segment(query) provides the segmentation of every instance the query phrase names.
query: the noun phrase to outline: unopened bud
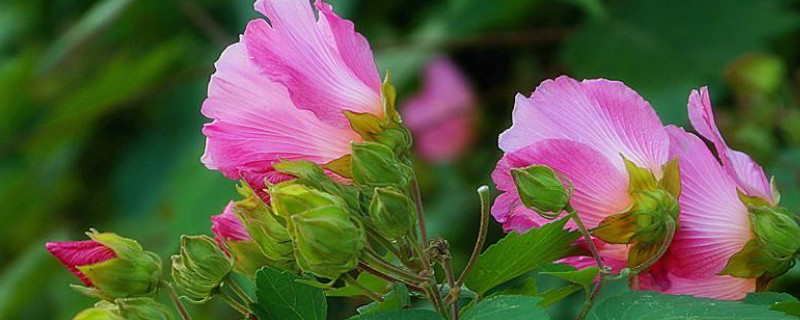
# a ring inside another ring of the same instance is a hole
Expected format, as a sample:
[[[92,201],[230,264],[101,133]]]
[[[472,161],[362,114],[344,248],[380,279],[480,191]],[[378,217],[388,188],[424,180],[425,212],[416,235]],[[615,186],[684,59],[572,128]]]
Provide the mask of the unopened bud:
[[[173,320],[174,318],[169,308],[151,298],[130,298],[126,299],[117,299],[114,303],[118,306],[119,314],[124,320]]]
[[[233,262],[216,244],[213,239],[207,236],[190,236],[182,235],[179,255],[172,255],[172,277],[176,286],[185,293],[187,297],[204,301],[209,298],[231,271],[233,267]]]
[[[342,274],[356,267],[360,255],[366,244],[366,239],[363,227],[358,221],[350,218],[349,213],[345,208],[337,205],[328,205],[310,209],[304,212],[294,214],[290,216],[289,231],[295,247],[295,253],[298,264],[302,270],[312,273],[323,278],[336,279]]]
[[[222,216],[229,214],[236,218],[234,222],[240,221],[248,236],[246,239],[241,237],[237,239],[229,238],[224,241],[235,261],[235,266],[236,271],[252,277],[258,269],[266,265],[283,270],[296,270],[292,246],[286,227],[278,221],[278,217],[273,214],[268,206],[252,194],[245,199],[238,201],[226,209]]]
[[[108,300],[122,298],[153,295],[157,290],[161,273],[161,259],[152,252],[144,251],[136,241],[121,237],[113,233],[100,233],[95,230],[90,230],[86,235],[92,239],[88,241],[66,242],[52,242],[45,244],[48,250],[83,281],[88,286],[75,288],[81,292],[91,296]]]
[[[786,209],[779,207],[749,207],[751,223],[756,238],[762,245],[768,257],[775,260],[784,261],[791,261],[800,250],[800,228],[796,221]]]
[[[86,309],[78,313],[72,320],[127,320],[119,315],[119,310],[117,306],[109,302],[105,301],[102,301],[95,304],[92,308]]]
[[[372,225],[381,235],[389,239],[396,240],[409,233],[412,229],[416,222],[416,210],[414,205],[410,198],[395,188],[391,187],[385,187],[383,188],[376,188],[368,211]]]
[[[411,169],[399,160],[391,148],[379,143],[366,141],[352,143],[352,149],[351,170],[354,181],[359,185],[374,187],[393,186],[401,188],[409,184],[411,173]]]
[[[536,211],[546,217],[554,217],[546,213],[553,213],[557,216],[569,205],[570,193],[564,184],[550,167],[539,165],[534,165],[524,168],[512,169],[511,173],[513,178],[521,201],[528,208]]]
[[[332,205],[340,205],[342,200],[334,196],[301,184],[285,183],[275,185],[270,188],[270,194],[272,197],[272,208],[276,215],[288,219],[290,216],[310,210],[318,207]]]

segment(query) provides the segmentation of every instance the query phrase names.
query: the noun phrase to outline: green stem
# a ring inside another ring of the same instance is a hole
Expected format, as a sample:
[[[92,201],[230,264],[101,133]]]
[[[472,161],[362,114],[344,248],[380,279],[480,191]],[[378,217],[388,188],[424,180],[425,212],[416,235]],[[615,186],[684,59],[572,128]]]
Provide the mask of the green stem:
[[[424,294],[424,290],[418,286],[418,283],[414,283],[401,280],[391,275],[382,272],[368,265],[363,262],[359,262],[358,268],[363,271],[374,275],[390,282],[398,282],[403,283],[411,289]]]
[[[363,256],[364,262],[384,272],[390,273],[394,275],[403,280],[413,283],[418,283],[426,281],[427,279],[418,275],[410,273],[386,261],[371,250],[366,250]]]
[[[489,213],[490,209],[489,188],[485,185],[478,188],[477,192],[478,192],[481,204],[481,219],[476,242],[471,255],[466,265],[458,279],[455,286],[460,288],[480,254],[480,252],[484,245],[488,228]]]
[[[451,259],[448,255],[442,258],[442,266],[444,270],[450,287],[450,291],[446,300],[444,304],[452,304],[452,320],[458,320],[458,297],[460,294],[460,287],[456,286],[456,282],[455,277],[451,263]]]
[[[241,314],[246,317],[250,317],[251,313],[252,314],[250,310],[224,292],[220,291],[217,295],[224,300],[230,307],[234,309]]]
[[[608,271],[601,258],[588,230],[583,223],[576,211],[572,207],[568,207],[567,210],[571,219],[573,220],[586,241],[590,251],[596,262],[600,271],[600,275],[590,295],[584,302],[584,304],[576,320],[581,320],[585,318],[595,302],[600,290],[603,286],[605,281],[605,275]]]
[[[176,292],[174,288],[171,283],[162,280],[161,282],[162,286],[167,288],[168,294],[173,304],[174,304],[180,315],[182,320],[192,320],[191,316],[190,316],[182,303],[178,297]]]
[[[411,187],[412,195],[417,213],[418,221],[420,229],[420,234],[422,242],[424,248],[427,248],[428,244],[427,239],[427,232],[424,214],[422,202],[418,182],[415,173],[412,177]]]
[[[345,283],[360,290],[368,297],[377,302],[381,302],[385,299],[379,294],[367,288],[361,284],[354,278],[348,274],[344,274],[342,279],[343,279]]]
[[[237,282],[233,279],[229,277],[224,281],[224,282],[237,296],[249,305],[250,305],[254,302],[253,301],[245,292]]]

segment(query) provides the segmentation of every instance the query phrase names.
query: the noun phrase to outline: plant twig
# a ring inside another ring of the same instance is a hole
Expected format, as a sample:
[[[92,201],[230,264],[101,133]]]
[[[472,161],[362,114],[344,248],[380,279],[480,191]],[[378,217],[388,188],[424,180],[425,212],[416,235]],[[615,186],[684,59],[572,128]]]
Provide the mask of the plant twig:
[[[455,277],[452,266],[451,262],[451,258],[449,254],[442,257],[442,266],[444,270],[450,287],[450,291],[448,295],[448,298],[445,302],[446,305],[448,302],[452,303],[452,320],[458,320],[458,297],[460,293],[460,287],[456,285]]]
[[[459,277],[455,285],[455,286],[460,288],[463,284],[468,274],[479,256],[485,242],[488,226],[490,206],[489,193],[489,188],[485,185],[478,188],[477,192],[478,192],[481,204],[481,216],[477,239],[471,255],[465,267]]]
[[[161,285],[166,288],[171,301],[172,301],[181,317],[182,320],[191,320],[191,317],[178,297],[174,287],[173,287],[171,283],[162,280]]]
[[[251,313],[252,314],[250,310],[246,307],[242,305],[242,304],[231,297],[226,293],[220,290],[218,294],[217,295],[231,307],[241,314],[246,317],[250,317]]]
[[[379,294],[373,291],[359,283],[355,278],[348,274],[344,274],[342,278],[345,283],[358,289],[364,293],[368,297],[377,302],[381,302],[385,299]]]
[[[423,248],[427,248],[428,244],[427,235],[427,231],[421,197],[418,182],[415,174],[412,178],[411,186],[412,196],[414,200],[420,231],[421,240]],[[428,259],[423,257],[426,261]]]
[[[391,275],[386,274],[362,262],[359,262],[358,268],[363,271],[374,275],[390,282],[399,282],[405,284],[408,288],[421,293],[424,293],[424,290],[420,287],[417,284],[401,280]]]
[[[586,241],[590,251],[596,262],[600,271],[600,275],[591,293],[584,302],[584,304],[577,318],[575,319],[582,320],[587,316],[595,301],[600,290],[604,284],[605,276],[608,271],[599,253],[589,232],[585,226],[574,208],[570,206],[566,209],[570,217],[575,223],[581,233]]]
[[[368,264],[374,264],[374,267],[381,269],[387,270],[402,279],[411,282],[417,282],[415,283],[423,282],[428,279],[419,275],[413,274],[394,265],[385,260],[380,257],[375,253],[367,249],[363,257],[364,261]]]

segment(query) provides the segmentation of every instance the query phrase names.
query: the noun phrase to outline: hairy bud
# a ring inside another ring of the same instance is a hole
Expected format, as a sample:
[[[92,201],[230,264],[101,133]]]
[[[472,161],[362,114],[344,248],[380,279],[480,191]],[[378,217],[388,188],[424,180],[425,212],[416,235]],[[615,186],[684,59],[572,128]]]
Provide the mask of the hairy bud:
[[[379,143],[366,141],[352,143],[352,150],[351,169],[353,178],[356,184],[365,186],[376,187],[394,186],[403,189],[403,187],[408,185],[411,175],[411,168],[399,160],[391,148]]]
[[[209,298],[231,271],[233,267],[233,260],[220,250],[212,238],[205,236],[190,236],[182,235],[181,240],[180,254],[172,256],[172,277],[176,286],[185,293],[187,297],[204,301]]]
[[[389,239],[396,240],[409,233],[413,228],[416,222],[416,210],[414,205],[410,198],[395,188],[391,187],[376,188],[368,210],[370,221],[375,229],[383,236]]]

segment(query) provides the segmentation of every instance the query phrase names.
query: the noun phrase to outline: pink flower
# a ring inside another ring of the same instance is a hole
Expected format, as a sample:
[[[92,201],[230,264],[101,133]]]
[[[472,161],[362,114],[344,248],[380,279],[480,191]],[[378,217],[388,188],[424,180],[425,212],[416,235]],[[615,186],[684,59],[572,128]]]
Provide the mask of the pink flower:
[[[679,157],[682,184],[680,226],[668,253],[650,273],[640,277],[639,289],[657,290],[673,294],[689,294],[697,296],[721,299],[740,299],[756,289],[756,279],[719,275],[733,255],[742,250],[746,243],[753,238],[748,209],[737,194],[737,189],[750,196],[756,197],[772,205],[776,204],[771,187],[762,168],[745,154],[729,148],[719,132],[714,121],[708,90],[704,87],[691,93],[688,105],[690,119],[693,127],[705,138],[712,142],[721,161],[718,161],[700,138],[672,125],[667,128],[671,141],[670,153]]]
[[[241,221],[233,211],[236,206],[235,201],[230,201],[221,214],[211,217],[212,225],[211,229],[213,234],[215,235],[215,240],[222,244],[227,241],[249,241],[251,238]]]
[[[360,141],[360,137],[351,128],[343,112],[370,113],[382,117],[380,89],[381,83],[369,46],[365,38],[355,31],[352,23],[337,16],[329,5],[317,0],[318,20],[308,0],[258,0],[254,8],[270,20],[257,19],[250,22],[239,42],[226,48],[216,63],[216,73],[212,75],[202,113],[213,120],[202,129],[207,138],[206,151],[201,160],[210,169],[218,170],[231,179],[243,178],[257,191],[264,189],[264,180],[272,182],[287,178],[273,172],[272,164],[280,159],[302,159],[324,164],[350,154],[350,141]]]
[[[473,142],[475,134],[474,129],[476,114],[476,102],[469,84],[466,78],[451,61],[443,57],[431,60],[426,69],[421,92],[416,96],[409,98],[401,110],[404,122],[415,137],[415,145],[421,156],[430,162],[444,162],[452,160],[462,154]]]
[[[669,138],[656,114],[649,104],[631,89],[619,82],[600,79],[579,81],[563,76],[553,80],[547,80],[540,84],[529,98],[517,94],[513,117],[513,126],[500,136],[499,145],[505,153],[492,174],[493,181],[502,193],[496,200],[492,208],[492,214],[505,230],[522,232],[549,222],[535,212],[523,207],[509,170],[537,164],[549,166],[570,179],[574,186],[574,194],[570,202],[588,228],[594,228],[606,217],[627,211],[634,202],[628,192],[629,179],[623,156],[638,166],[650,170],[657,179],[662,176],[662,167],[668,160]],[[605,263],[617,269],[627,266],[627,245],[609,244],[596,240]],[[585,259],[572,258],[565,261],[581,267],[588,265]],[[571,220],[568,226],[575,227]]]
[[[93,287],[93,283],[78,267],[88,266],[106,261],[117,257],[112,249],[94,240],[87,240],[85,241],[61,242],[49,242],[45,244],[47,250],[74,274],[88,287]]]

